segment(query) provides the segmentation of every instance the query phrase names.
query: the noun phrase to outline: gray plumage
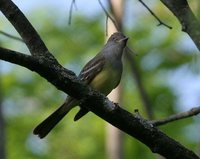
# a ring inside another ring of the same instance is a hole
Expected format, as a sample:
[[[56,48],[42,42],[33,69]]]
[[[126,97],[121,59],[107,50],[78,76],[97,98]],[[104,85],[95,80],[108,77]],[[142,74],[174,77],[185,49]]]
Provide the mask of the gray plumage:
[[[110,38],[109,38],[103,49],[92,59],[84,66],[80,73],[78,77],[79,78],[85,83],[89,85],[94,89],[99,91],[104,94],[107,95],[115,88],[116,88],[120,81],[122,72],[122,67],[123,69],[121,58],[123,53],[123,49],[125,48],[128,38],[123,35],[122,33],[119,32],[113,33]],[[45,137],[55,126],[70,110],[79,104],[79,101],[72,97],[68,96],[63,104],[54,112],[41,123],[34,129],[33,133],[41,138]],[[79,112],[76,115],[74,119],[75,121],[79,119],[89,111],[85,108],[81,108]]]

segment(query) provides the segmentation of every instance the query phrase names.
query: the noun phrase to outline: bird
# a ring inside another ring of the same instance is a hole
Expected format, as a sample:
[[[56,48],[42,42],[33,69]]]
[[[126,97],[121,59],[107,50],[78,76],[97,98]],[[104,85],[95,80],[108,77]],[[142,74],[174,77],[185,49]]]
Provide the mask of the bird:
[[[114,32],[109,38],[104,46],[100,52],[85,65],[78,76],[78,78],[93,89],[98,91],[106,96],[115,88],[117,87],[120,82],[123,69],[122,58],[123,53],[127,43],[128,39],[123,33],[119,32]],[[68,96],[63,104],[55,111],[42,122],[33,130],[33,134],[37,135],[40,137],[38,138],[43,138],[48,135],[51,130],[57,125],[70,110],[79,105],[79,100],[73,97],[69,96]],[[79,111],[75,116],[74,121],[76,121],[89,112],[90,111],[85,108],[81,107]]]

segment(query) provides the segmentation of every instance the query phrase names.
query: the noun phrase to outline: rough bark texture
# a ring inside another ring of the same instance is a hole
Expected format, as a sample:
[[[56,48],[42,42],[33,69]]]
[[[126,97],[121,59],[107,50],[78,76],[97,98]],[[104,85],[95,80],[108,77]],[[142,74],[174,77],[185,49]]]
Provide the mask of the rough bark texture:
[[[195,16],[192,11],[187,1],[188,0],[161,0],[162,3],[176,16],[182,26],[182,30],[188,34],[191,38],[199,50],[200,50],[200,23]]]
[[[82,83],[72,72],[62,67],[57,61],[50,53],[38,35],[32,27],[25,17],[17,7],[9,0],[0,0],[0,9],[2,12],[12,24],[20,34],[25,42],[30,51],[33,56],[26,55],[21,53],[6,49],[0,48],[0,59],[14,63],[20,65],[29,69],[36,72],[51,83],[58,89],[76,98],[81,100],[81,106],[87,108],[100,117],[143,143],[150,148],[152,152],[160,154],[164,156],[168,159],[199,159],[199,157],[193,152],[189,150],[176,141],[169,137],[152,125],[138,116],[130,113],[109,101],[105,96],[97,92],[92,90],[87,86]]]

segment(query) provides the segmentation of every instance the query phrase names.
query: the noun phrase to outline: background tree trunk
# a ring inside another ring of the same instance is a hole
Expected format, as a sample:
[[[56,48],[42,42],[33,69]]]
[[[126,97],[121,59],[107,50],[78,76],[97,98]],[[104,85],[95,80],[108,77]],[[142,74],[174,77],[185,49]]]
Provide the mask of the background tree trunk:
[[[118,129],[108,123],[106,126],[106,147],[107,151],[108,159],[123,159],[124,157],[123,144],[123,140],[124,140],[122,132]],[[115,17],[120,29],[122,28],[122,23],[124,8],[124,3],[126,3],[122,0],[117,0],[119,1],[114,0],[110,0],[110,6],[109,6],[114,14],[115,15],[116,15]],[[121,106],[122,89],[123,89],[122,85],[119,85],[116,89],[111,92],[108,97],[110,100],[120,104]],[[117,31],[112,21],[110,20],[108,20],[108,24],[107,28],[108,32],[108,37],[113,33]]]

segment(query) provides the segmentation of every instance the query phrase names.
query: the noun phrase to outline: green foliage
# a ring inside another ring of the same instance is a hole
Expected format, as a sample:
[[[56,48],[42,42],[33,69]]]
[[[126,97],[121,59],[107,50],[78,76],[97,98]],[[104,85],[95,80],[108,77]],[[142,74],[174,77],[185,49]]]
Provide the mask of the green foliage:
[[[46,139],[41,140],[32,135],[33,128],[59,106],[64,101],[65,95],[57,90],[50,84],[39,76],[32,72],[20,67],[12,65],[12,67],[1,76],[1,81],[3,85],[4,95],[4,106],[6,122],[6,129],[7,155],[8,159],[13,159],[17,158],[24,159],[53,159],[57,158],[61,159],[88,158],[92,158],[99,159],[106,158],[105,143],[105,122],[93,114],[90,113],[78,122],[73,122],[73,118],[78,109],[73,110],[49,135]],[[182,46],[181,40],[184,38],[175,18],[171,18],[168,14],[164,14],[159,5],[155,5],[155,9],[158,13],[161,19],[173,26],[174,30],[169,30],[164,27],[157,27],[154,19],[148,13],[143,15],[142,19],[137,21],[134,28],[124,30],[130,38],[129,44],[138,54],[136,61],[142,76],[142,81],[150,99],[156,118],[163,118],[177,111],[176,106],[178,97],[175,91],[169,84],[170,72],[175,71],[183,66],[187,66],[193,63],[194,52]],[[104,41],[105,30],[101,15],[90,18],[82,16],[74,16],[72,25],[68,26],[66,21],[58,24],[58,16],[54,16],[44,17],[40,15],[39,19],[32,18],[39,16],[39,12],[35,11],[30,18],[47,46],[60,63],[78,74],[83,65],[101,49]],[[124,88],[123,101],[122,105],[127,106],[126,109],[132,112],[137,108],[143,116],[147,116],[144,108],[134,80],[130,72],[130,68],[125,60],[124,75],[122,79],[122,84]],[[187,127],[197,122],[191,118],[160,127],[162,130],[182,143],[187,146],[194,149],[196,143],[188,137],[185,133]],[[125,159],[138,158],[155,158],[151,151],[145,146],[128,135],[124,135],[124,140]],[[17,44],[10,39],[9,42],[2,40],[1,42],[2,46],[11,47],[16,46],[20,51],[25,52],[24,48],[21,49],[21,44]]]

